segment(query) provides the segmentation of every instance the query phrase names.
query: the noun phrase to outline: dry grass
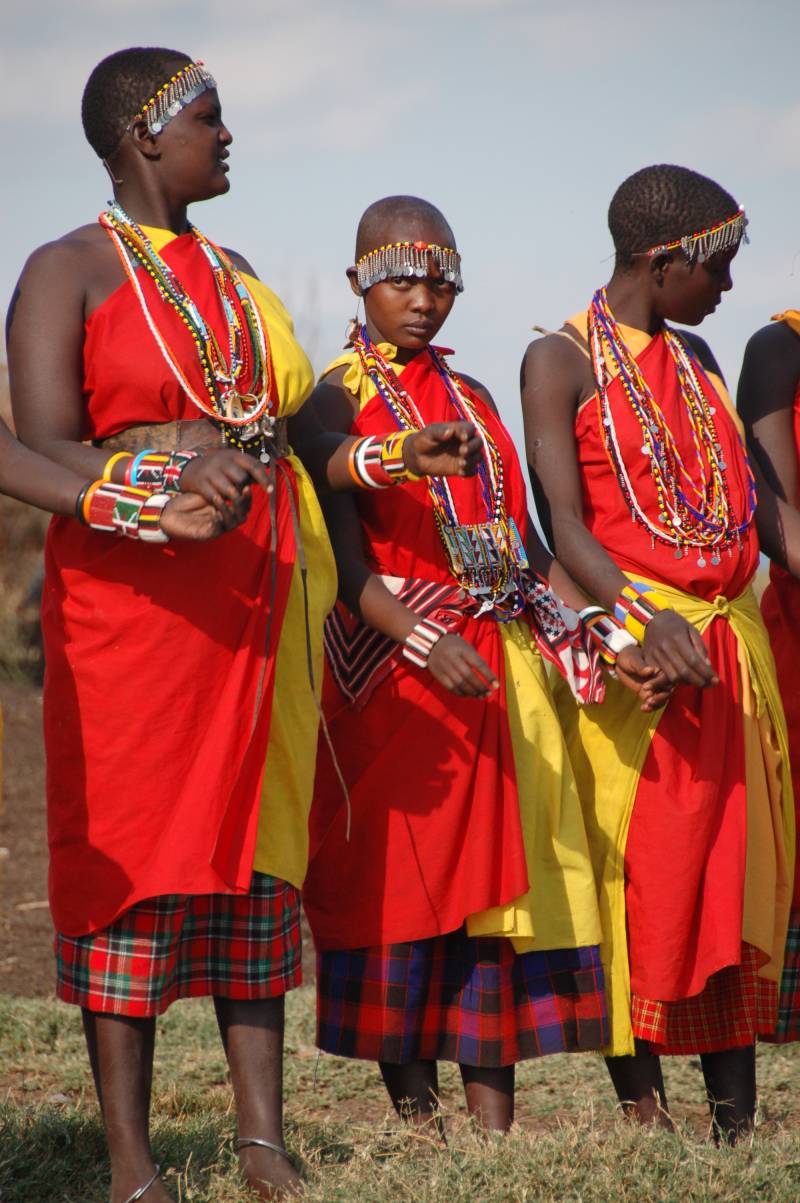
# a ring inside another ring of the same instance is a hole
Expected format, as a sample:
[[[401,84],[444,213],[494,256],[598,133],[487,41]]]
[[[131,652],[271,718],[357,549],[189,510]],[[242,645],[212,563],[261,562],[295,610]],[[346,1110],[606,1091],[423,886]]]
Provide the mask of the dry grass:
[[[428,1203],[461,1203],[544,1200],[565,1203],[647,1200],[772,1200],[793,1203],[800,1197],[800,1048],[762,1048],[759,1055],[763,1118],[754,1139],[735,1150],[717,1150],[708,1143],[699,1069],[690,1059],[676,1059],[667,1064],[668,1089],[680,1127],[677,1136],[636,1130],[618,1117],[602,1063],[592,1056],[554,1057],[519,1068],[520,1127],[505,1141],[482,1140],[464,1120],[455,1067],[444,1067],[441,1101],[448,1116],[448,1147],[403,1130],[386,1113],[386,1101],[374,1065],[318,1056],[313,1046],[313,992],[307,988],[289,995],[286,1070],[288,1146],[304,1166],[307,1203],[393,1203],[405,1199]],[[0,1000],[0,1197],[4,1203],[97,1203],[108,1198],[107,1163],[76,1010],[48,1001],[5,998]],[[224,1063],[210,1006],[204,1002],[177,1004],[160,1023],[154,1096],[154,1145],[176,1199],[205,1203],[242,1203],[246,1199],[229,1145],[234,1126]]]

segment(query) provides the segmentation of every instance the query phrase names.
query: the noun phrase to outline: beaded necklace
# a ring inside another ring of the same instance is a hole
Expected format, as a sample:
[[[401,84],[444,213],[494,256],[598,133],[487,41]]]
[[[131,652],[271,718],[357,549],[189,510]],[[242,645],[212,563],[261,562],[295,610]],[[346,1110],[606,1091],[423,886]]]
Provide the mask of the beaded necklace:
[[[481,602],[481,610],[493,609],[504,619],[513,617],[523,609],[525,603],[519,587],[519,573],[527,567],[524,545],[514,521],[507,513],[502,458],[484,417],[444,358],[430,345],[427,351],[459,418],[474,424],[483,445],[483,454],[477,473],[487,520],[477,524],[465,524],[460,521],[447,477],[426,477],[436,524],[452,574],[460,586]],[[363,325],[352,341],[362,367],[400,429],[417,431],[426,426],[413,398],[403,386],[397,375],[369,337]]]
[[[687,468],[668,423],[627,346],[608,305],[604,287],[594,295],[589,310],[588,335],[597,392],[598,418],[606,452],[633,520],[649,533],[653,547],[656,541],[674,548],[675,557],[680,559],[692,548],[698,548],[698,567],[706,567],[705,551],[709,551],[712,564],[719,564],[722,549],[730,554],[733,543],[739,544],[752,519],[756,503],[755,481],[743,448],[748,484],[746,516],[737,522],[729,492],[726,463],[714,420],[715,409],[701,386],[700,377],[712,388],[700,363],[673,331],[665,327],[662,333],[675,365],[682,399],[691,432],[695,464]],[[616,367],[628,403],[639,424],[642,435],[641,453],[647,457],[657,496],[658,520],[650,518],[637,498],[620,446],[608,396],[609,376],[606,355]]]
[[[132,221],[116,201],[98,219],[111,237],[150,330],[168,366],[191,402],[221,430],[226,443],[268,459],[266,441],[272,433],[276,416],[272,409],[273,380],[270,347],[257,305],[238,271],[225,253],[190,224],[189,230],[208,260],[226,322],[228,340],[227,355],[220,346],[217,337],[170,266],[162,258],[142,229]],[[162,301],[174,309],[192,337],[200,363],[207,396],[201,396],[190,383],[176,355],[162,333],[144,295],[135,267],[138,262],[154,282]]]

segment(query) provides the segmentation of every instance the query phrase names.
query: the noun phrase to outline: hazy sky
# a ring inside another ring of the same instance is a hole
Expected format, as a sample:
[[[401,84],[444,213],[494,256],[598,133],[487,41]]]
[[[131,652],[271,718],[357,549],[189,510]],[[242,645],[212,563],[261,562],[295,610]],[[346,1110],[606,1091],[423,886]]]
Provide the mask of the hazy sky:
[[[203,59],[217,77],[226,121],[233,134],[230,195],[193,210],[193,220],[215,239],[242,251],[289,305],[318,370],[339,351],[353,301],[342,272],[351,261],[356,220],[368,202],[392,192],[417,192],[441,206],[453,226],[463,255],[466,287],[440,340],[457,349],[456,364],[490,386],[513,433],[519,434],[517,374],[532,323],[553,327],[586,303],[611,270],[605,216],[610,196],[625,176],[647,163],[674,161],[713,175],[747,207],[752,241],[734,263],[736,287],[702,329],[734,384],[745,339],[778,309],[800,304],[800,95],[796,84],[800,10],[797,0],[685,0],[547,3],[536,0],[257,0],[175,3],[165,0],[4,0],[0,60],[6,157],[0,196],[4,252],[0,269],[0,292],[5,300],[30,249],[97,215],[109,194],[105,174],[83,138],[79,115],[81,90],[92,66],[107,53],[133,43],[170,45]]]

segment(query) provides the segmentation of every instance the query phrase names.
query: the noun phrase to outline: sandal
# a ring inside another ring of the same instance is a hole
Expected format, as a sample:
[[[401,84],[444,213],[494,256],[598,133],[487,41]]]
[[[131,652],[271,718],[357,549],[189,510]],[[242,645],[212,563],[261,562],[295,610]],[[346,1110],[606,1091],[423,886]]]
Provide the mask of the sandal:
[[[142,1198],[149,1189],[160,1177],[161,1167],[156,1165],[154,1174],[145,1184],[133,1192],[124,1203],[135,1203]]]

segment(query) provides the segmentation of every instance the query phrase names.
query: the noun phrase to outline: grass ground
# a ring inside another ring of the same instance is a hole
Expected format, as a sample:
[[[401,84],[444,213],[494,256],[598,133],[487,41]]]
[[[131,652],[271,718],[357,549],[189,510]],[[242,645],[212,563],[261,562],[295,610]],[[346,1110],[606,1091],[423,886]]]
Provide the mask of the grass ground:
[[[444,1067],[441,1102],[448,1117],[448,1147],[402,1130],[386,1112],[386,1102],[374,1065],[318,1056],[313,1044],[313,993],[308,987],[289,996],[286,1064],[288,1146],[305,1167],[307,1203],[391,1203],[408,1199],[424,1203],[534,1203],[604,1203],[608,1201],[761,1200],[797,1203],[800,1191],[800,1047],[760,1049],[761,1117],[755,1137],[735,1150],[718,1150],[708,1143],[699,1066],[691,1059],[675,1059],[667,1064],[667,1090],[680,1125],[678,1135],[637,1131],[617,1116],[602,1062],[591,1056],[549,1058],[519,1068],[519,1128],[505,1141],[482,1141],[464,1120],[455,1069]],[[100,1203],[108,1198],[108,1167],[76,1010],[46,1000],[0,997],[0,1198],[5,1203]],[[154,1092],[154,1145],[176,1199],[202,1203],[245,1203],[230,1145],[234,1124],[224,1062],[209,1004],[194,1002],[176,1005],[160,1022]]]

